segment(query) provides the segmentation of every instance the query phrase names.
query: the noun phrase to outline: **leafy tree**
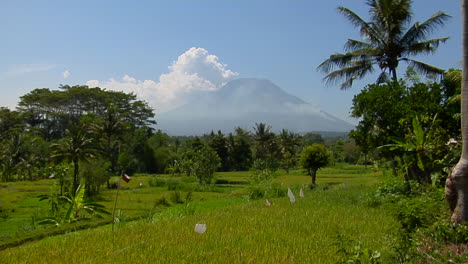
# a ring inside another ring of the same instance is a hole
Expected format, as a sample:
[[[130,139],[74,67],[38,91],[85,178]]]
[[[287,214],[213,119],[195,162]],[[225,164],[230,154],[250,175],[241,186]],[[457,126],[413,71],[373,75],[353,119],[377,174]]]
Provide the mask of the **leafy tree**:
[[[301,156],[300,163],[303,168],[307,170],[308,175],[311,176],[311,188],[314,188],[316,181],[316,174],[317,170],[328,165],[331,157],[329,152],[324,145],[317,144],[313,144],[308,146],[303,149]]]
[[[88,162],[84,163],[80,169],[80,176],[85,182],[85,193],[86,197],[90,197],[99,193],[101,185],[103,185],[110,178],[111,174],[109,170],[109,163],[107,160],[98,157],[88,161]]]
[[[368,161],[368,156],[372,148],[371,144],[372,144],[371,140],[372,140],[371,136],[372,130],[369,124],[365,122],[360,122],[355,128],[354,130],[350,131],[349,136],[354,140],[355,144],[359,147],[360,151],[364,156],[364,164],[367,169]]]
[[[344,160],[343,147],[345,143],[344,140],[340,139],[338,139],[332,143],[330,147],[332,154],[332,159],[333,163],[338,162],[343,162]]]
[[[184,169],[188,176],[194,176],[198,178],[200,184],[207,184],[211,183],[214,173],[219,167],[221,165],[219,156],[217,154],[212,148],[204,144],[200,146],[189,150],[185,153],[183,161],[184,165]]]
[[[407,134],[412,128],[412,119],[417,116],[422,123],[424,130],[432,126],[438,134],[438,137],[446,140],[457,137],[460,131],[456,127],[457,120],[455,111],[450,100],[453,96],[453,88],[442,83],[431,82],[427,83],[416,83],[411,86],[407,86],[404,81],[400,83],[376,84],[369,85],[353,98],[352,116],[360,119],[358,126],[349,134],[365,153],[380,146],[394,143],[393,138],[397,138]],[[396,176],[396,161],[403,158],[404,153],[404,149],[393,149],[385,148],[378,150],[379,156],[391,161]],[[431,120],[435,116],[438,116],[434,126]]]
[[[217,134],[211,133],[210,138],[208,144],[213,150],[215,150],[221,161],[220,171],[229,171],[230,167],[229,166],[229,152],[226,139],[224,135],[223,135],[221,131],[218,131]]]
[[[309,133],[305,133],[302,137],[302,145],[305,146],[311,145],[314,144],[325,144],[325,141],[321,135],[317,133],[307,132]]]
[[[341,85],[341,89],[351,88],[354,80],[359,79],[374,71],[374,65],[378,66],[382,72],[379,76],[377,82],[381,83],[390,80],[397,81],[397,68],[402,60],[406,62],[418,72],[425,74],[444,74],[443,70],[438,68],[410,58],[422,54],[434,53],[440,44],[445,42],[449,37],[430,39],[426,37],[447,21],[449,16],[442,12],[438,12],[422,23],[417,22],[410,26],[412,17],[411,0],[366,0],[369,9],[370,21],[366,21],[350,9],[340,6],[338,10],[349,22],[359,29],[361,36],[363,40],[348,39],[344,47],[346,52],[334,54],[319,65],[318,69],[327,74],[324,79],[329,83],[333,83],[339,80],[345,80]]]
[[[16,111],[12,111],[9,109],[4,107],[0,107],[0,140],[3,140],[7,138],[12,134],[16,134],[20,132],[24,131],[24,122],[22,117],[20,113]]]
[[[92,115],[101,120],[103,133],[106,135],[106,140],[112,139],[115,135],[120,133],[122,124],[132,124],[133,128],[138,128],[151,125],[155,123],[153,110],[143,101],[136,100],[136,95],[113,91],[107,91],[100,88],[90,88],[86,86],[70,86],[67,85],[59,87],[61,90],[52,90],[44,88],[40,89],[36,89],[21,97],[19,104],[19,109],[30,127],[40,130],[47,139],[57,139],[65,136],[66,129],[81,122],[82,117],[86,115]]]
[[[235,129],[235,136],[230,137],[230,156],[232,169],[239,171],[247,170],[251,167],[252,163],[252,152],[250,144],[250,133],[239,127]]]
[[[288,174],[290,168],[296,165],[296,149],[299,145],[299,136],[296,134],[284,128],[279,134],[277,139],[279,147],[279,153],[280,165]]]
[[[360,150],[353,139],[350,139],[345,141],[342,147],[343,153],[343,157],[345,162],[352,164],[357,164],[360,157],[361,152]]]
[[[0,161],[2,180],[6,182],[11,180],[13,175],[20,165],[21,159],[21,147],[23,143],[23,134],[18,134],[16,135],[12,135],[9,140],[4,140],[1,145],[0,152]]]
[[[25,173],[30,181],[37,179],[36,171],[37,173],[41,167],[45,167],[49,160],[49,144],[41,138],[31,133],[22,133],[21,135],[23,138],[23,142],[21,143],[19,155],[20,161],[18,165],[20,170]]]
[[[414,117],[412,121],[412,128],[405,138],[400,138],[396,137],[391,139],[396,143],[392,144],[389,144],[383,147],[400,148],[408,152],[413,154],[415,158],[413,159],[416,166],[421,170],[423,175],[422,180],[426,183],[431,183],[431,167],[430,165],[431,161],[430,159],[431,153],[437,146],[436,139],[437,141],[437,135],[434,130],[437,118],[432,119],[432,126],[425,131],[418,117]],[[446,145],[443,142],[442,145]]]

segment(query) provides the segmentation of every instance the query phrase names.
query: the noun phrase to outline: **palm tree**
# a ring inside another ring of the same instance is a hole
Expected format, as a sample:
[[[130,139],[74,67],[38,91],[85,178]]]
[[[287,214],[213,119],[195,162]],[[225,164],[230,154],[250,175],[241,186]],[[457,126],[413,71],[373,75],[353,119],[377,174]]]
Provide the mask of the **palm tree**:
[[[451,221],[458,223],[464,223],[468,222],[468,143],[467,145],[468,139],[468,21],[467,17],[468,13],[468,0],[461,0],[462,18],[462,34],[463,42],[462,46],[463,54],[462,84],[461,97],[461,109],[462,119],[461,123],[463,144],[461,157],[457,165],[456,165],[447,179],[445,189],[445,194],[451,210],[452,212]]]
[[[66,131],[67,136],[58,143],[51,146],[54,151],[52,158],[59,161],[64,160],[73,163],[74,168],[73,181],[73,192],[78,188],[79,162],[87,159],[93,157],[96,151],[92,145],[93,141],[90,135],[90,131],[88,127],[80,124],[72,127],[72,128]]]
[[[335,83],[340,80],[345,80],[341,85],[341,89],[351,88],[354,80],[359,79],[374,71],[374,65],[378,66],[382,72],[377,79],[378,84],[389,80],[397,81],[397,68],[401,60],[406,62],[418,72],[426,75],[443,74],[444,70],[416,60],[410,59],[411,56],[434,53],[440,44],[445,42],[448,37],[427,40],[427,36],[444,23],[451,16],[439,11],[423,23],[417,22],[410,26],[412,16],[411,7],[412,0],[366,0],[369,7],[370,21],[366,21],[349,9],[341,6],[337,10],[359,29],[363,40],[348,39],[345,45],[346,54],[338,53],[332,55],[318,66],[317,70],[321,71],[327,74],[323,79],[328,83]]]
[[[266,159],[268,154],[272,154],[271,152],[272,142],[274,139],[274,133],[270,130],[273,128],[269,125],[264,124],[266,123],[256,123],[254,129],[255,130],[254,139],[255,142],[257,147],[256,150],[256,158],[259,159]]]

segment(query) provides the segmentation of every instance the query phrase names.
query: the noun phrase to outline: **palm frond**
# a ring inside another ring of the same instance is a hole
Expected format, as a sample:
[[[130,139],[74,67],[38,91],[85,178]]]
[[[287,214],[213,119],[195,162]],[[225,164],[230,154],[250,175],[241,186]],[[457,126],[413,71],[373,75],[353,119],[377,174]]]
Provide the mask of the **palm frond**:
[[[430,54],[434,53],[437,49],[439,45],[444,43],[450,38],[448,37],[443,37],[445,38],[440,38],[428,40],[421,42],[420,42],[413,44],[407,48],[405,54],[411,55]]]
[[[369,13],[371,16],[371,21],[373,21],[375,25],[375,28],[382,32],[387,38],[389,40],[396,38],[400,38],[407,24],[410,22],[412,13],[410,8],[411,2],[410,0],[401,0],[397,1],[393,0],[371,0],[366,2],[369,7]]]
[[[337,70],[332,72],[323,78],[327,84],[336,84],[340,80],[344,80],[340,87],[343,90],[347,89],[351,87],[354,80],[363,78],[367,74],[373,72],[374,69],[371,62],[367,61],[356,61],[358,62],[353,62],[353,66],[348,67]]]
[[[416,42],[423,40],[427,35],[432,33],[436,29],[444,24],[451,16],[448,15],[442,12],[439,12],[434,14],[431,18],[422,23],[415,23],[406,33],[401,39],[400,43],[403,45],[409,46]]]
[[[346,54],[336,53],[337,54],[332,54],[329,58],[320,64],[317,68],[318,71],[323,71],[321,72],[327,73],[331,72],[335,67],[344,67],[349,64],[349,62],[353,60],[354,55],[347,53]]]
[[[378,31],[374,30],[374,28],[371,23],[369,23],[364,20],[358,15],[351,10],[347,8],[340,6],[339,8],[338,6],[338,11],[356,27],[361,29],[360,30],[361,36],[365,38],[372,42],[382,44],[384,43],[383,39],[379,33]]]
[[[443,75],[445,71],[444,70],[428,64],[418,61],[406,58],[403,58],[402,61],[404,61],[408,62],[410,67],[414,67],[415,70],[419,73],[423,74],[427,76],[428,75],[434,74],[439,75]]]
[[[364,49],[372,49],[375,47],[371,44],[363,41],[360,41],[352,39],[348,39],[348,40],[345,44],[345,48],[344,46],[345,51],[350,52],[351,52]]]
[[[377,84],[381,84],[386,83],[390,81],[391,81],[391,77],[390,76],[387,72],[383,71],[382,72],[378,77],[376,81]]]

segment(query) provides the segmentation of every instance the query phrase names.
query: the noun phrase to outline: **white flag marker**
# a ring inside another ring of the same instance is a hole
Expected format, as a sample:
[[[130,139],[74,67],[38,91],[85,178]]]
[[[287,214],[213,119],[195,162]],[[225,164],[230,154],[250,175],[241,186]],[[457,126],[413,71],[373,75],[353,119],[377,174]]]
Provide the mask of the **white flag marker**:
[[[290,200],[291,203],[294,203],[295,201],[295,197],[293,193],[289,187],[288,188],[288,196]]]
[[[271,204],[267,198],[265,201],[265,205],[268,207],[272,205]]]
[[[206,224],[196,224],[195,227],[195,232],[202,234],[206,232]]]
[[[304,198],[304,195],[303,188],[301,188],[299,194],[300,197],[303,198]]]

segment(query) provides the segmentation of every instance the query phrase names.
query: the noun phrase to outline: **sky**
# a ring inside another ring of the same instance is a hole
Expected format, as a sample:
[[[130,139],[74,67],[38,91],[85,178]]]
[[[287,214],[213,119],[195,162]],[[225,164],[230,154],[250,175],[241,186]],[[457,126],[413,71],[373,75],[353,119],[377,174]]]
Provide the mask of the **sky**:
[[[343,51],[343,45],[348,38],[360,39],[358,31],[335,9],[339,6],[346,6],[367,20],[367,7],[364,0],[175,0],[168,1],[92,0],[3,0],[0,4],[0,29],[2,36],[0,43],[0,106],[14,108],[21,96],[37,88],[57,89],[61,85],[85,85],[136,93],[139,98],[146,101],[155,109],[156,117],[159,113],[173,109],[183,104],[191,92],[201,90],[216,90],[231,79],[251,77],[269,79],[287,92],[298,97],[331,114],[355,124],[357,120],[349,117],[353,98],[366,84],[374,82],[378,73],[354,84],[351,89],[343,91],[337,86],[326,85],[323,81],[324,74],[316,70],[317,66],[332,54]],[[459,0],[413,0],[414,22],[426,20],[437,11],[442,11],[452,16],[445,26],[435,32],[430,38],[451,37],[435,54],[416,58],[443,69],[461,68],[461,15]],[[405,68],[401,67],[399,76],[403,76]]]

